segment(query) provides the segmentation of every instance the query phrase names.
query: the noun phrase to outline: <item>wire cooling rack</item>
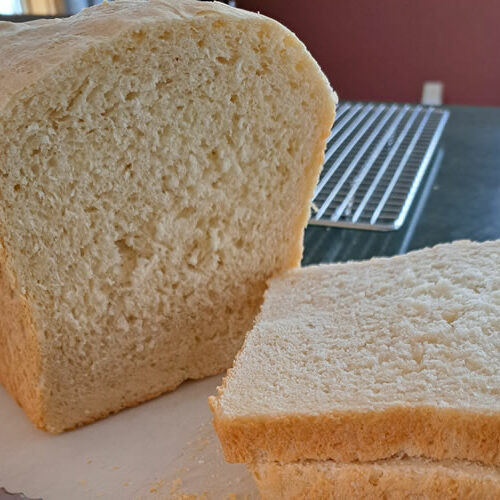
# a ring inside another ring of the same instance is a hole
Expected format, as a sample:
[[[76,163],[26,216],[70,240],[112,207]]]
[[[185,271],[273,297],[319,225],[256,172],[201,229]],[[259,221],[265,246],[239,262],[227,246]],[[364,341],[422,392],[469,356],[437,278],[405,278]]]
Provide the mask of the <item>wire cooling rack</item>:
[[[335,124],[327,143],[324,167],[314,194],[310,224],[385,231],[398,229],[403,223],[448,119],[450,111],[417,105],[384,104],[345,102],[338,107]]]

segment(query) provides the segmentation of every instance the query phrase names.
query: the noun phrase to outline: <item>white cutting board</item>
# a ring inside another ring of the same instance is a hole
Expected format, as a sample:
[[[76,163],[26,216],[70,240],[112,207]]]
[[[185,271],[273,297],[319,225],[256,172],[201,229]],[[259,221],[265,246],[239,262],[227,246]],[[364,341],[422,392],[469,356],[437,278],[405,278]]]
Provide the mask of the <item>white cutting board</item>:
[[[203,380],[186,382],[177,390],[154,400],[74,431],[55,436],[36,429],[2,387],[0,387],[0,486],[12,492],[22,492],[28,496],[45,500],[132,499],[176,499],[197,498],[209,500],[242,499],[253,500],[259,498],[246,466],[225,464],[212,424],[212,418],[207,402],[208,396],[214,393],[221,380],[221,375]]]

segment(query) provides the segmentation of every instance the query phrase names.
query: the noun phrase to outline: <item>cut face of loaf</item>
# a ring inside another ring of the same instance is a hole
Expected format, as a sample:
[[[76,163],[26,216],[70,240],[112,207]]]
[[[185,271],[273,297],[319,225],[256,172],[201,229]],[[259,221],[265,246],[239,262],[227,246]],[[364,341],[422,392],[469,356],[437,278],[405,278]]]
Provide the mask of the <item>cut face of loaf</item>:
[[[309,461],[289,464],[269,463],[260,463],[250,467],[263,500],[305,500],[385,499],[389,500],[414,499],[437,500],[497,500],[500,496],[500,469],[495,466],[486,466],[463,461],[432,461],[427,459],[401,458],[368,463],[337,463],[330,461],[319,462]]]
[[[291,271],[271,281],[261,312],[216,397],[211,399],[215,426],[228,460],[244,463],[278,461],[286,463],[301,460],[368,461],[391,457],[401,453],[438,459],[461,459],[500,466],[500,245],[499,241],[482,243],[456,242],[391,258],[380,258],[365,262],[316,266]]]
[[[86,10],[72,18],[15,25],[0,23],[0,380],[38,426],[56,432],[86,423],[174,388],[184,380],[214,374],[229,366],[260,306],[267,279],[299,264],[310,199],[321,167],[324,147],[334,117],[334,96],[320,68],[293,34],[272,20],[215,3],[152,0],[114,2]]]

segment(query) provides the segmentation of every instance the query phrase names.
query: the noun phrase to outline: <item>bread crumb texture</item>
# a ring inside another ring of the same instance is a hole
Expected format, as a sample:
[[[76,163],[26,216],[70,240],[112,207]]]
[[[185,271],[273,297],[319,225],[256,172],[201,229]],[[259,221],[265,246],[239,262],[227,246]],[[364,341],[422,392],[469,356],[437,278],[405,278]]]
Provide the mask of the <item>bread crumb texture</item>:
[[[388,457],[400,452],[439,458],[462,458],[500,465],[500,242],[473,243],[460,241],[391,258],[380,258],[365,262],[314,266],[292,271],[271,281],[260,315],[217,396],[211,400],[217,428],[228,458],[235,461],[278,460],[287,462],[300,459],[371,460]]]
[[[173,389],[184,380],[215,374],[229,366],[260,306],[267,279],[299,263],[310,198],[321,167],[325,141],[334,118],[333,93],[318,66],[295,36],[273,20],[218,4],[166,0],[124,1],[88,8],[72,18],[20,24],[0,23],[0,252],[0,380],[40,427],[56,432],[79,425]]]

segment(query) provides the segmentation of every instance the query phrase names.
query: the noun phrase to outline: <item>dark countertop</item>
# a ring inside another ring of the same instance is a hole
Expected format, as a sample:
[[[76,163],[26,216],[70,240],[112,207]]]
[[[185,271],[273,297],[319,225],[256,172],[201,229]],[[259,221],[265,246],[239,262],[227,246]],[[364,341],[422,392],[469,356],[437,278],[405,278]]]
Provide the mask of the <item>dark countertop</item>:
[[[398,231],[380,232],[310,226],[306,229],[303,265],[325,262],[335,262],[364,259],[376,256],[389,256],[445,242],[461,239],[481,241],[500,238],[500,108],[449,106],[450,116],[439,145],[404,224]]]

